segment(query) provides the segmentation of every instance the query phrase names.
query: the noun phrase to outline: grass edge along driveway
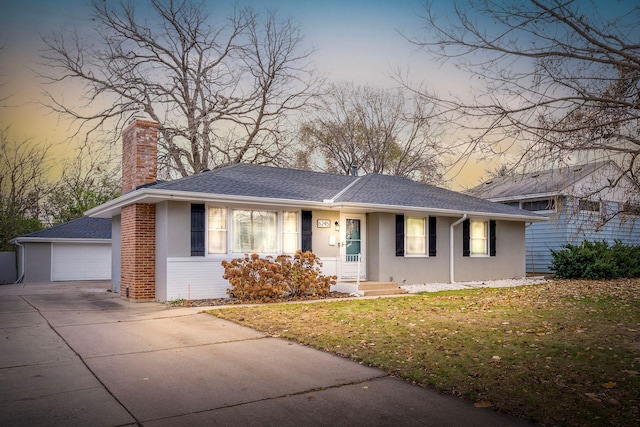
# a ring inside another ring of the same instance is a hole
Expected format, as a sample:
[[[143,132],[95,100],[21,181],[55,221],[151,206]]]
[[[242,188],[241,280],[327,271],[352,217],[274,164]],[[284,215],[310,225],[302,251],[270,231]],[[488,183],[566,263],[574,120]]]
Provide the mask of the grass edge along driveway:
[[[472,401],[476,406],[487,407],[547,425],[640,425],[640,279],[609,281],[554,281],[539,285],[509,288],[451,291],[396,298],[342,300],[309,304],[267,304],[210,310],[210,314],[251,327],[275,337],[285,338],[373,366],[420,385]]]

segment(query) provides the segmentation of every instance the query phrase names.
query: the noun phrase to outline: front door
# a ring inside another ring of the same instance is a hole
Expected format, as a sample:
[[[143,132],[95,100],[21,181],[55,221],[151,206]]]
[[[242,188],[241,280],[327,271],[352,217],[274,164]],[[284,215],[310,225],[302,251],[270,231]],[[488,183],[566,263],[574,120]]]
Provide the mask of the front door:
[[[366,232],[366,219],[365,215],[353,214],[341,214],[341,225],[342,223],[341,231],[341,279],[358,279],[362,280],[366,279]]]

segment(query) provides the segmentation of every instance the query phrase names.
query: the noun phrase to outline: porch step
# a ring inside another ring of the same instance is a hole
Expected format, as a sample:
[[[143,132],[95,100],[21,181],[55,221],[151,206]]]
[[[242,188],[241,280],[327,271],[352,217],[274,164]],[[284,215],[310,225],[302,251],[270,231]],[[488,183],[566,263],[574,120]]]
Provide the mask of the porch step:
[[[398,283],[394,282],[377,282],[365,281],[359,283],[358,291],[364,295],[362,296],[379,296],[390,295],[403,294],[407,293],[407,291],[399,287]]]
[[[383,282],[365,281],[361,281],[359,285],[359,290],[365,291],[370,290],[379,290],[399,288],[398,283],[394,282]]]

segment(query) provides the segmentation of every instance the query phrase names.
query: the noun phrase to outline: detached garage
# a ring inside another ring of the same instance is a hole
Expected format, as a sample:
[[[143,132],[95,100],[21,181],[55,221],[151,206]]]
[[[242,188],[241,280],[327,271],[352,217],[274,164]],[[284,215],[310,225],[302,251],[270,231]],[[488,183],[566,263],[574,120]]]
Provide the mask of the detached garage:
[[[17,257],[19,282],[73,281],[78,280],[111,280],[111,219],[83,217],[72,221],[13,239],[11,242],[18,247]]]

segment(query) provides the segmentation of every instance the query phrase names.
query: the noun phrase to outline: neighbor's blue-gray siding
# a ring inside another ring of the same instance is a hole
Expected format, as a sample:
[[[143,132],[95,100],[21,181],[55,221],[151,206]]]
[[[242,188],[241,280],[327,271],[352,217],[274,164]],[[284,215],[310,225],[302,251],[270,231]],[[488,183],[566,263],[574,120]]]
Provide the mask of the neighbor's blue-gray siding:
[[[625,244],[636,245],[640,244],[640,217],[628,216],[624,217],[618,216],[598,228],[597,226],[601,221],[600,213],[575,213],[572,211],[556,213],[550,216],[550,221],[530,224],[526,230],[526,272],[545,273],[551,272],[552,257],[551,250],[561,249],[566,243],[579,244],[584,240],[597,241],[605,241],[611,244],[618,240]],[[610,205],[610,211],[615,207]]]

